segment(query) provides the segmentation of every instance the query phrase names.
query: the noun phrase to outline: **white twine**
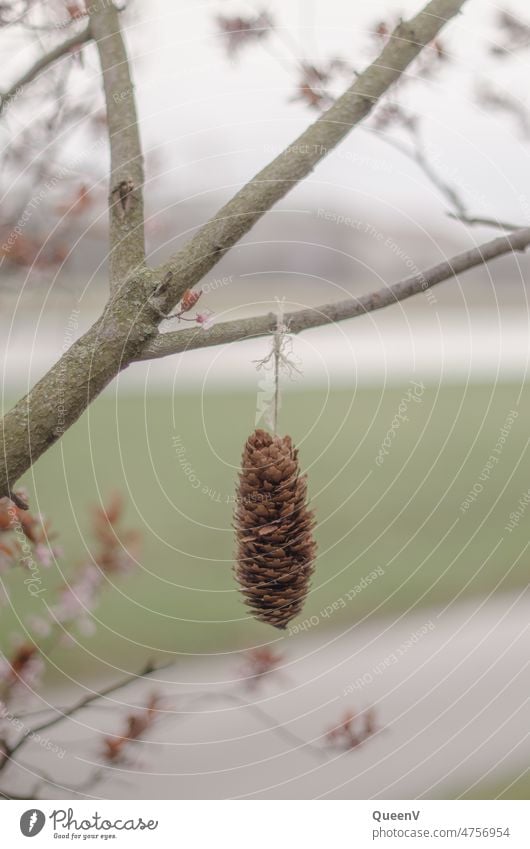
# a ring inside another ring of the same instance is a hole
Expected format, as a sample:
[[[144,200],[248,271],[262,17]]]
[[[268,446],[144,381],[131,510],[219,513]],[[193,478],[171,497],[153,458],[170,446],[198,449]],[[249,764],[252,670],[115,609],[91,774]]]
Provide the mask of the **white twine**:
[[[285,298],[280,299],[276,298],[277,312],[276,329],[272,337],[271,351],[262,359],[255,361],[257,370],[269,370],[270,378],[261,387],[264,391],[259,394],[259,401],[256,418],[256,425],[262,417],[275,436],[277,432],[279,411],[281,406],[280,377],[282,372],[292,379],[296,373],[302,374],[293,352],[293,341],[284,318],[285,306]]]

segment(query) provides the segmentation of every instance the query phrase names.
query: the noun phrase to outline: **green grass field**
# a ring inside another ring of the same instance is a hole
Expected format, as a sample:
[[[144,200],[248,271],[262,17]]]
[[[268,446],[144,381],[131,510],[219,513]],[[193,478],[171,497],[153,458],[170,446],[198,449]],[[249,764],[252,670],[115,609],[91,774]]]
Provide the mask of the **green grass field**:
[[[494,591],[500,592],[528,582],[525,520],[510,534],[503,529],[529,483],[526,452],[530,409],[530,391],[514,385],[426,388],[419,403],[410,402],[381,467],[374,461],[408,387],[335,392],[327,399],[325,391],[291,391],[285,395],[281,417],[282,430],[289,431],[300,447],[301,462],[309,473],[311,494],[318,518],[319,561],[303,620],[346,596],[364,575],[381,566],[385,573],[324,621],[332,625]],[[141,529],[144,541],[138,572],[111,587],[96,614],[101,623],[95,636],[79,638],[87,652],[61,650],[57,662],[66,670],[80,667],[104,675],[99,657],[121,668],[136,669],[148,654],[230,651],[271,636],[269,629],[248,619],[234,586],[232,571],[233,537],[231,526],[234,484],[243,441],[254,424],[256,394],[250,389],[239,393],[118,396],[110,390],[57,445],[37,463],[25,480],[34,507],[45,513],[59,532],[65,555],[61,565],[66,571],[82,558],[89,540],[87,507],[117,489],[126,493],[128,524]],[[476,501],[463,513],[460,507],[492,454],[511,409],[519,412]],[[8,610],[2,618],[4,637],[16,628],[15,618],[38,612],[16,573],[11,575],[14,614]],[[53,601],[53,586],[60,577],[54,568],[45,574],[46,598]]]

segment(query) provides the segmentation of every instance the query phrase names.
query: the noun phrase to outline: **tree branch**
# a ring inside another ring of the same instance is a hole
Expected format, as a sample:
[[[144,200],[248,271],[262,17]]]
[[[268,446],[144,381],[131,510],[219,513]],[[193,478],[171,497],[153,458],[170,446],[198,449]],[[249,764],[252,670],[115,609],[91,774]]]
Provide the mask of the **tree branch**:
[[[516,225],[515,223],[491,217],[471,216],[467,214],[460,214],[449,212],[447,212],[448,217],[471,226],[478,226],[491,227],[509,232],[517,230],[520,225]]]
[[[287,313],[285,317],[290,333],[297,334],[305,330],[349,319],[390,305],[424,291],[471,268],[513,251],[524,251],[530,244],[530,227],[520,229],[506,236],[502,236],[459,254],[448,260],[390,286],[368,294],[333,303]],[[275,331],[277,316],[271,314],[226,322],[217,325],[208,331],[197,328],[159,334],[138,355],[137,360],[155,359],[190,350],[234,342],[270,334]]]
[[[485,217],[470,215],[464,202],[455,186],[443,179],[429,160],[428,156],[422,145],[417,127],[414,131],[410,131],[413,138],[414,145],[413,149],[388,135],[382,134],[377,134],[377,138],[409,158],[420,168],[431,183],[448,201],[454,210],[447,212],[448,217],[471,226],[484,226],[491,227],[509,232],[515,231],[521,228],[521,224],[501,220],[491,217]]]
[[[199,694],[193,693],[178,693],[178,699],[188,698],[188,702],[183,703],[186,709],[175,710],[175,714],[194,716],[198,715],[189,707],[215,701],[227,701],[247,711],[263,724],[267,730],[276,734],[297,750],[307,749],[320,759],[327,759],[326,751],[315,746],[313,742],[301,738],[287,727],[277,722],[274,717],[258,703],[248,701],[236,692],[223,691]],[[128,685],[142,679],[147,679],[153,674],[174,667],[174,660],[155,668],[150,662],[138,673],[130,676],[99,691],[92,692],[68,708],[64,709],[55,708],[47,709],[55,712],[53,716],[39,724],[25,730],[17,742],[10,747],[4,746],[4,758],[0,765],[0,772],[14,762],[14,755],[35,736],[50,728]],[[87,789],[105,775],[105,769],[100,767],[85,781],[70,789],[77,793]],[[30,767],[26,767],[40,777],[41,781],[51,784],[57,784],[52,778],[41,770]],[[39,783],[33,789],[30,798],[37,798]],[[19,798],[7,794],[0,790],[0,798]],[[124,738],[129,742],[140,738]],[[24,720],[26,715],[15,717]]]
[[[145,258],[143,194],[144,170],[134,92],[127,54],[121,30],[118,11],[110,0],[97,0],[89,5],[91,30],[97,46],[103,78],[111,156],[109,203],[110,225],[110,280],[111,290],[124,283],[129,274],[144,265]]]
[[[256,222],[300,181],[310,174],[315,167],[372,109],[379,99],[400,76],[426,45],[433,40],[448,20],[459,12],[465,0],[432,0],[415,17],[398,25],[378,57],[328,110],[277,157],[240,190],[170,261],[158,269],[161,277],[170,272],[174,278],[158,299],[160,308],[167,313],[175,306],[186,289],[195,285]]]
[[[125,679],[113,684],[99,691],[91,693],[69,708],[36,726],[26,730],[21,738],[12,746],[7,748],[5,754],[5,759],[0,767],[0,770],[6,766],[12,759],[15,753],[36,734],[40,734],[43,731],[57,724],[81,710],[87,707],[93,702],[105,697],[134,682],[143,679],[172,665],[172,662],[160,667],[154,667],[152,663],[148,663],[139,673],[132,674]]]
[[[90,34],[97,40],[106,98],[111,155],[110,231],[111,253],[111,298],[102,316],[61,358],[39,382],[1,421],[3,461],[0,467],[0,497],[9,495],[17,479],[75,422],[90,403],[120,371],[128,366],[133,356],[157,331],[160,314],[147,300],[153,289],[153,272],[144,267],[143,209],[142,194],[143,168],[135,105],[126,52],[120,30],[117,10],[109,0],[95,0],[90,5]]]
[[[4,416],[1,423],[3,459],[0,469],[0,497],[9,495],[20,476],[76,421],[91,402],[120,371],[139,358],[153,340],[162,317],[175,306],[186,288],[197,282],[255,222],[298,182],[369,112],[380,96],[395,82],[421,50],[458,11],[466,0],[432,0],[411,21],[400,23],[378,58],[325,114],[245,187],[187,244],[167,266],[152,270],[144,266],[143,208],[142,195],[143,169],[134,96],[116,9],[109,0],[95,0],[91,5],[91,31],[98,44],[107,104],[111,150],[111,298],[102,316],[63,356],[26,397]]]
[[[6,92],[0,94],[0,115],[9,104],[18,94],[22,89],[38,77],[40,73],[72,50],[76,47],[85,43],[91,39],[92,35],[90,25],[86,27],[59,44],[43,55],[38,58],[32,67],[27,70]]]
[[[103,314],[89,330],[76,341],[26,396],[21,399],[0,421],[2,461],[0,465],[0,497],[9,495],[18,479],[78,419],[91,402],[139,353],[149,339],[156,335],[160,315],[149,305],[148,296],[152,288],[152,272],[146,271],[129,281],[129,289],[121,288],[110,301]]]

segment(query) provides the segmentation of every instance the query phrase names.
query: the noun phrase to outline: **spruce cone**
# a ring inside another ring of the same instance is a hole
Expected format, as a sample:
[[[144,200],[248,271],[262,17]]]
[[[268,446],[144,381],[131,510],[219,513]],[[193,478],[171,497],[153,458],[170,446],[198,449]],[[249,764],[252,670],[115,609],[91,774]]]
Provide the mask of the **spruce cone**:
[[[238,548],[237,555],[236,576],[247,604],[258,620],[283,629],[301,609],[308,591],[317,546],[313,538],[314,515],[306,503],[307,485],[306,476],[300,474],[296,451],[289,436],[274,436],[258,428],[248,439],[243,452],[235,516],[235,525]]]

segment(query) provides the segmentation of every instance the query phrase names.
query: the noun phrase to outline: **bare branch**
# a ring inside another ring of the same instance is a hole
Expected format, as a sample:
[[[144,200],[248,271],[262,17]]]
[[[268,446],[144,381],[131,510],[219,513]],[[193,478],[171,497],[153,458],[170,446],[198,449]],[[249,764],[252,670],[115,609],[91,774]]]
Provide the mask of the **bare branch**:
[[[109,0],[96,0],[90,6],[92,36],[97,40],[106,97],[111,155],[110,231],[111,253],[111,285],[113,296],[101,317],[60,359],[29,393],[4,416],[1,422],[3,458],[0,468],[0,493],[8,495],[17,479],[75,422],[90,403],[115,376],[131,362],[131,358],[157,331],[160,314],[147,300],[153,289],[153,273],[144,266],[143,204],[142,196],[143,168],[134,97],[124,43],[120,31],[117,10]],[[133,279],[129,274],[137,271]]]
[[[20,400],[0,421],[1,454],[0,471],[0,496],[9,495],[19,477],[49,448],[58,441],[66,430],[76,421],[91,402],[139,353],[149,339],[156,335],[160,315],[149,305],[148,296],[152,289],[152,272],[146,270],[129,281],[129,287],[119,289],[107,306],[103,314],[88,331],[73,344],[25,397]]]
[[[8,495],[19,477],[76,421],[91,402],[120,371],[139,358],[156,335],[161,318],[177,304],[185,290],[199,280],[255,222],[315,166],[367,113],[422,49],[459,10],[466,0],[432,0],[411,21],[400,24],[377,59],[326,113],[233,198],[165,268],[152,270],[144,266],[143,208],[142,195],[143,170],[134,97],[123,40],[119,28],[117,10],[109,0],[95,0],[91,5],[92,36],[97,40],[107,101],[111,149],[111,278],[112,296],[102,316],[61,358],[39,382],[1,421],[3,458],[0,467],[0,496]]]
[[[419,130],[417,129],[411,134],[413,137],[414,145],[413,149],[397,140],[385,134],[378,134],[377,137],[415,162],[424,173],[429,180],[448,201],[458,215],[466,216],[466,207],[455,187],[444,180],[431,163],[427,154],[424,149],[419,136]],[[510,229],[517,229],[516,226]]]
[[[390,305],[424,291],[471,268],[513,251],[524,251],[530,244],[530,228],[522,228],[506,236],[502,236],[459,254],[446,261],[434,266],[422,273],[411,276],[391,286],[362,296],[288,313],[284,317],[291,333],[296,334],[308,329],[349,319]],[[271,334],[275,330],[277,318],[275,314],[271,314],[221,323],[206,332],[199,328],[159,334],[139,353],[138,360],[155,359],[185,351],[228,343]]]
[[[97,46],[102,72],[105,95],[111,156],[110,190],[109,195],[110,230],[110,282],[112,290],[123,283],[128,274],[144,265],[145,256],[143,197],[144,170],[134,92],[127,54],[121,30],[118,11],[110,0],[97,0],[90,5],[91,30]]]
[[[312,171],[315,167],[372,109],[379,99],[400,76],[426,45],[432,41],[448,20],[459,12],[465,0],[432,0],[413,19],[400,23],[378,57],[328,110],[277,157],[240,190],[170,261],[158,270],[161,277],[169,272],[173,272],[173,281],[158,301],[163,312],[169,312],[176,304],[185,290],[196,284],[253,225],[275,204]]]
[[[32,728],[28,728],[20,739],[12,746],[7,748],[5,755],[5,759],[0,768],[5,768],[6,764],[12,761],[14,754],[27,742],[35,735],[61,722],[81,710],[87,707],[93,702],[105,697],[130,684],[141,679],[147,678],[156,672],[160,671],[167,667],[154,667],[152,663],[148,663],[140,672],[129,676],[125,679],[110,685],[107,688],[91,693],[69,708],[55,715],[51,718]],[[173,663],[169,663],[165,666],[169,667]]]
[[[519,229],[520,225],[494,218],[487,217],[473,216],[466,214],[460,214],[448,212],[448,217],[471,226],[482,226],[491,227],[503,230],[507,232],[512,232]]]
[[[289,729],[288,727],[278,723],[268,712],[257,703],[250,702],[240,696],[236,693],[225,691],[221,691],[217,693],[207,693],[194,697],[192,702],[198,704],[215,700],[230,702],[241,707],[257,718],[267,729],[275,733],[289,744],[296,750],[307,749],[321,760],[327,757],[325,750],[317,748],[313,743],[300,737]]]
[[[38,77],[40,73],[61,58],[69,53],[75,48],[89,41],[92,38],[90,24],[86,27],[59,44],[43,55],[15,82],[11,86],[6,92],[0,94],[0,115],[9,104],[18,94],[22,89]]]
[[[510,232],[520,229],[522,225],[504,221],[491,217],[485,217],[470,215],[465,204],[455,186],[451,184],[440,175],[430,161],[427,153],[422,144],[418,128],[411,132],[414,144],[414,149],[385,134],[378,134],[377,137],[415,162],[432,184],[448,201],[454,210],[447,212],[448,217],[471,226],[486,226]]]

